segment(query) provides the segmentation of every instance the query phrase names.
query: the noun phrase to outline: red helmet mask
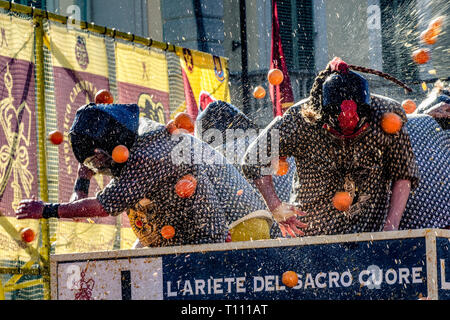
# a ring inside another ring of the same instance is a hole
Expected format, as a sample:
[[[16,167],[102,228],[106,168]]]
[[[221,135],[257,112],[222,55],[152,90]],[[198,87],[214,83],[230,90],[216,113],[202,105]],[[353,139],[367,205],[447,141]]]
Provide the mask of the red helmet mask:
[[[332,72],[330,76],[324,82],[322,88],[322,105],[324,127],[337,136],[345,138],[352,138],[358,135],[367,128],[367,120],[370,113],[370,95],[367,80],[358,74],[349,70],[348,65],[337,57],[330,62],[329,66]]]

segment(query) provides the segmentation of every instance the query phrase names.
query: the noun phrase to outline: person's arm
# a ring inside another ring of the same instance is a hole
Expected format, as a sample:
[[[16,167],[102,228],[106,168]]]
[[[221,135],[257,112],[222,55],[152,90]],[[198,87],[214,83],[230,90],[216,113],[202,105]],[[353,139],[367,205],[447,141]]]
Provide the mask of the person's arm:
[[[296,219],[296,215],[304,215],[304,213],[294,206],[286,203],[282,203],[277,195],[270,172],[272,168],[270,166],[273,159],[292,156],[295,152],[302,148],[302,141],[299,137],[299,133],[303,131],[299,105],[291,107],[282,117],[276,117],[260,134],[250,145],[247,149],[242,162],[242,169],[246,178],[253,181],[263,197],[274,218],[279,224],[280,228],[284,235],[288,232],[291,236],[304,235],[304,233],[296,227],[304,228],[308,226]]]
[[[288,233],[293,237],[299,236],[303,236],[304,232],[297,228],[306,228],[308,225],[296,219],[296,215],[305,215],[299,209],[292,205],[282,202],[277,195],[274,187],[272,175],[267,175],[255,180],[254,181],[256,186],[262,195],[266,203],[274,218],[279,224],[283,237]]]
[[[19,205],[18,209],[16,211],[16,219],[26,219],[57,218],[80,218],[101,217],[105,217],[109,215],[100,203],[96,198],[84,198],[86,199],[78,200],[73,202],[57,204],[45,203],[39,200],[22,200]]]
[[[74,191],[71,196],[69,202],[72,202],[78,200],[83,199],[88,197],[90,181],[93,176],[95,173],[82,164],[79,164],[78,169],[78,174],[76,182],[74,186]]]
[[[267,205],[268,209],[272,212],[278,207],[282,204],[282,203],[278,196],[277,196],[275,188],[273,183],[273,179],[271,175],[265,175],[267,176],[262,176],[261,178],[254,180],[254,182],[264,199]]]
[[[387,136],[391,142],[386,152],[384,153],[387,178],[392,181],[391,188],[391,198],[387,216],[383,226],[383,231],[398,230],[408,199],[410,192],[416,189],[419,183],[419,169],[415,157],[407,127],[407,123],[408,119],[402,107],[397,104],[392,104],[392,110],[398,114],[403,119],[403,126],[397,134]]]
[[[390,207],[388,213],[383,230],[384,231],[391,231],[398,230],[401,218],[405,209],[411,188],[411,182],[408,180],[398,180],[393,184],[392,191],[392,195],[390,201]]]

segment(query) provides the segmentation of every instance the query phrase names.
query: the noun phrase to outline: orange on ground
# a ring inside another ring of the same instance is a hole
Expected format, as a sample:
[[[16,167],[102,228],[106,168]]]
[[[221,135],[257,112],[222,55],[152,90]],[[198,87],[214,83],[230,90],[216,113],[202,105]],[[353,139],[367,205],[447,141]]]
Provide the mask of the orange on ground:
[[[293,288],[291,287],[295,287],[298,283],[298,276],[296,272],[292,271],[287,271],[283,273],[282,278],[282,283],[288,287]]]
[[[32,242],[35,238],[35,234],[33,230],[31,228],[27,227],[28,228],[22,228],[20,232],[21,238],[24,242],[28,243]]]
[[[113,97],[110,92],[104,89],[98,91],[95,96],[95,103],[98,104],[112,104],[114,101]]]
[[[281,158],[272,160],[272,167],[274,171],[277,176],[282,176],[286,174],[288,172],[289,168],[289,164],[286,160],[286,158],[282,158],[284,157]]]
[[[391,112],[390,112],[383,114],[381,121],[381,126],[383,130],[384,131],[389,134],[394,134],[398,132],[399,132],[402,127],[403,123],[401,117],[395,113]]]
[[[402,102],[402,106],[406,113],[409,114],[413,113],[416,109],[416,104],[413,100],[409,99],[407,99]]]
[[[341,211],[345,211],[349,209],[351,204],[352,204],[353,200],[349,192],[341,191],[343,192],[336,192],[335,196],[333,198],[333,205],[337,210]]]
[[[268,79],[269,83],[273,85],[277,85],[281,84],[284,78],[284,76],[281,70],[274,68],[276,69],[271,69],[268,73]]]
[[[184,112],[181,112],[177,114],[174,119],[175,126],[179,129],[183,129],[187,131],[189,132],[187,133],[193,133],[194,131],[194,122],[188,113]]]
[[[112,159],[117,163],[123,163],[127,161],[129,156],[129,151],[127,147],[123,145],[119,145],[115,147],[112,152]]]
[[[174,237],[175,233],[175,231],[174,227],[170,225],[166,225],[161,228],[161,233],[162,237],[166,239],[170,239]]]
[[[60,131],[56,130],[49,133],[48,138],[51,143],[55,145],[58,145],[62,143],[64,138],[62,133]]]
[[[184,176],[176,183],[175,187],[175,191],[179,197],[183,198],[188,198],[192,196],[195,192],[196,191],[197,181],[195,177],[189,174]]]
[[[437,35],[436,35],[434,30],[432,29],[427,29],[421,33],[420,37],[423,42],[429,45],[432,45],[436,43],[437,39]]]
[[[262,86],[258,86],[254,88],[253,95],[256,99],[260,99],[264,98],[266,94],[266,91]]]
[[[417,50],[416,50],[412,53],[412,57],[415,63],[420,64],[424,64],[428,62],[430,58],[430,50],[426,48],[422,48]]]

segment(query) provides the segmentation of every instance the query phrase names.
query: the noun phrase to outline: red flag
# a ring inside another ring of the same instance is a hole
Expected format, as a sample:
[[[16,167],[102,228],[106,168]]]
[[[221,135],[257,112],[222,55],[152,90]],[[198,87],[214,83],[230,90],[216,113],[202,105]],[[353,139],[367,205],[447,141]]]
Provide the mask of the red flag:
[[[184,90],[186,102],[186,111],[191,117],[194,121],[196,120],[198,113],[198,108],[194,94],[188,78],[183,68],[181,68],[182,72],[184,86]]]
[[[269,90],[273,105],[273,111],[274,117],[281,115],[294,103],[292,88],[283,52],[280,34],[277,6],[276,0],[272,0],[272,28],[271,51],[271,58],[270,69],[278,68],[283,72],[284,78],[281,84],[276,86],[269,84]]]
[[[205,110],[208,105],[212,102],[216,101],[216,100],[209,92],[205,91],[202,90],[199,97],[199,105],[200,111],[201,111]]]

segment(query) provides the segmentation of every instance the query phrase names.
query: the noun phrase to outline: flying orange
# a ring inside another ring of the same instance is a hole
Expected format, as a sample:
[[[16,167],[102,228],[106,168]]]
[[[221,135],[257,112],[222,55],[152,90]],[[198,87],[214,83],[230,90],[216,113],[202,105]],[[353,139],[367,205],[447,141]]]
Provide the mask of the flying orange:
[[[195,193],[197,185],[197,181],[195,177],[189,174],[184,176],[176,183],[175,187],[175,191],[179,197],[184,198],[188,198],[192,196]]]
[[[349,192],[341,191],[343,192],[336,192],[335,196],[333,198],[333,205],[337,210],[342,211],[347,211],[350,207],[353,201],[353,199]]]
[[[256,99],[263,99],[266,95],[266,91],[262,86],[258,86],[254,88],[253,95]]]
[[[21,238],[24,242],[28,243],[32,242],[35,238],[35,233],[31,228],[27,227],[28,228],[21,229],[20,233],[21,237]]]
[[[129,156],[129,151],[127,147],[123,145],[119,145],[115,147],[112,152],[112,159],[117,163],[123,163],[127,161]]]
[[[383,130],[384,131],[389,134],[394,134],[398,132],[399,132],[402,127],[403,123],[401,117],[395,113],[391,112],[390,112],[383,114],[381,121],[381,126]]]
[[[174,237],[175,233],[175,231],[174,227],[170,225],[166,225],[161,228],[161,233],[162,237],[166,239],[170,239]]]
[[[428,62],[430,58],[430,50],[426,48],[422,48],[414,51],[412,54],[413,61],[418,64],[424,64]]]
[[[180,112],[175,116],[174,121],[176,128],[185,130],[189,133],[193,133],[194,131],[194,122],[189,114],[185,112]]]
[[[428,29],[431,30],[431,31],[434,36],[438,36],[441,33],[443,24],[445,19],[445,17],[444,16],[440,16],[429,22]]]
[[[95,103],[98,104],[112,104],[114,101],[112,94],[108,91],[104,89],[98,91],[95,96]]]
[[[413,113],[416,109],[416,104],[413,100],[409,99],[407,99],[402,102],[402,106],[406,113],[409,114]]]
[[[431,45],[435,44],[437,40],[437,36],[434,29],[427,29],[421,33],[420,37],[423,42],[429,45]]]
[[[283,273],[282,278],[282,283],[291,288],[297,285],[298,283],[298,276],[296,272],[292,271],[287,271]]]
[[[49,133],[48,138],[51,143],[55,145],[58,145],[62,143],[64,138],[62,133],[60,131],[56,130]]]
[[[273,85],[277,85],[281,84],[284,79],[284,76],[282,71],[278,69],[274,68],[276,69],[271,69],[268,73],[268,79],[269,83]]]

